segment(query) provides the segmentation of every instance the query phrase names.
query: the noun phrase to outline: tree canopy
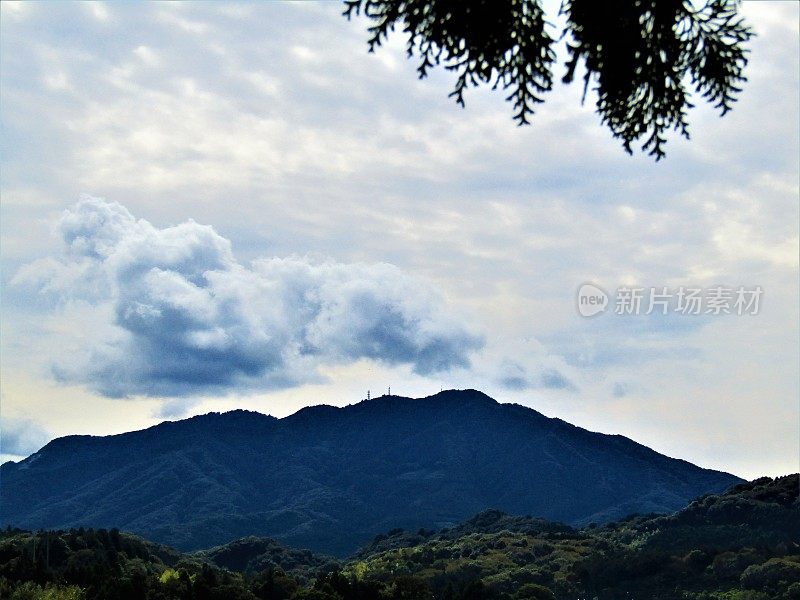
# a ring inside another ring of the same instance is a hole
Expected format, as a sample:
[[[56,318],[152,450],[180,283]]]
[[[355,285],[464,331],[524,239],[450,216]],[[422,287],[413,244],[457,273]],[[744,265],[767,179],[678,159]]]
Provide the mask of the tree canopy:
[[[747,62],[747,42],[755,35],[739,14],[739,0],[563,0],[560,13],[565,24],[562,32],[554,32],[540,0],[344,0],[346,17],[362,15],[370,20],[368,45],[372,52],[399,26],[407,36],[407,56],[419,58],[418,75],[423,79],[432,67],[440,65],[457,75],[451,96],[463,107],[466,89],[484,84],[505,91],[519,125],[529,124],[536,107],[554,85],[557,43],[566,43],[566,60],[562,82],[570,83],[583,66],[584,100],[590,87],[597,93],[596,107],[602,121],[630,154],[635,143],[657,160],[665,156],[666,133],[672,129],[689,139],[687,112],[694,94],[713,104],[723,115],[732,108],[745,77],[743,72]]]

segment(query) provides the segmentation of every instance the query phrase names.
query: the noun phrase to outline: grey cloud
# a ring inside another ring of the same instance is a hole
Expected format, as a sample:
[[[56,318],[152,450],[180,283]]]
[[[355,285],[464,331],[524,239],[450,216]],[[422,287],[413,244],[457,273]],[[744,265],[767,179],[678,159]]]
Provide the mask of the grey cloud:
[[[196,400],[184,398],[171,398],[162,402],[153,414],[158,417],[168,419],[179,419],[184,418],[188,415],[190,410],[197,404]]]
[[[483,339],[451,314],[436,290],[389,264],[338,263],[295,256],[254,260],[249,266],[235,260],[229,242],[209,227],[191,221],[161,229],[134,217],[122,205],[86,196],[63,214],[57,226],[66,247],[62,257],[39,260],[22,268],[13,281],[111,308],[118,336],[98,341],[83,361],[56,364],[53,372],[60,380],[83,382],[109,397],[134,395],[181,396],[194,393],[283,388],[322,379],[317,370],[320,366],[370,359],[393,365],[406,364],[422,376],[469,365],[469,354],[483,346]]]
[[[624,382],[616,381],[618,382],[614,382],[612,389],[612,393],[615,398],[622,398],[629,394],[630,386]]]
[[[523,377],[515,376],[507,376],[499,378],[499,383],[505,387],[510,390],[519,391],[527,390],[530,386],[528,380]]]
[[[558,368],[543,366],[533,369],[514,361],[506,359],[500,365],[499,370],[500,374],[496,380],[508,390],[519,391],[541,388],[555,390],[577,390],[577,386]]]
[[[6,455],[27,456],[37,451],[51,439],[50,434],[34,422],[26,419],[13,419],[3,418],[0,422],[0,453]]]
[[[569,379],[560,372],[554,369],[549,369],[541,374],[541,383],[543,387],[550,389],[575,389],[575,387]]]

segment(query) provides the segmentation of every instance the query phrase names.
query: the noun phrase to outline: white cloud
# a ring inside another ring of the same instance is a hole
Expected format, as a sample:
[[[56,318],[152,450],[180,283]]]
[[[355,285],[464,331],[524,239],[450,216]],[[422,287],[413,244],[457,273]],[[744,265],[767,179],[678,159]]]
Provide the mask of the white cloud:
[[[436,291],[389,264],[345,264],[299,257],[258,259],[246,267],[234,258],[229,241],[210,228],[191,221],[160,229],[143,220],[136,220],[124,206],[87,196],[61,215],[57,228],[65,245],[62,256],[43,258],[23,267],[12,282],[57,294],[61,299],[82,301],[110,308],[105,314],[113,314],[114,336],[97,340],[77,362],[59,361],[54,372],[65,381],[81,381],[108,396],[148,395],[171,396],[218,393],[234,390],[281,388],[319,380],[319,365],[345,363],[365,358],[393,365],[406,363],[422,375],[468,366],[470,353],[482,347],[482,339],[452,315]]]
[[[88,1],[83,3],[88,8],[91,15],[97,20],[101,22],[108,21],[110,17],[110,13],[107,6],[104,2],[96,1]]]

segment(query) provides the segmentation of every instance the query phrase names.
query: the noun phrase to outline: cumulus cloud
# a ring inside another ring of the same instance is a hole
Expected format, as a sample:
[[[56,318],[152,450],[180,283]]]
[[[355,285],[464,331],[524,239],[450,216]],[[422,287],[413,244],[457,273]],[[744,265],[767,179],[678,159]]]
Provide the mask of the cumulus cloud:
[[[51,439],[50,434],[34,422],[26,419],[15,419],[3,418],[0,422],[0,455],[27,456],[37,451]]]
[[[24,266],[13,279],[15,284],[31,286],[66,301],[88,302],[112,320],[111,334],[96,340],[82,360],[61,360],[53,369],[61,380],[85,383],[108,397],[136,395],[171,396],[239,390],[284,388],[321,379],[318,367],[369,359],[391,365],[407,364],[421,376],[469,365],[469,354],[483,346],[483,338],[450,312],[439,294],[430,286],[389,264],[340,263],[295,256],[256,259],[246,266],[235,259],[229,242],[211,227],[190,221],[162,229],[134,216],[121,204],[87,196],[63,213],[56,227],[64,243],[62,256],[45,258]]]

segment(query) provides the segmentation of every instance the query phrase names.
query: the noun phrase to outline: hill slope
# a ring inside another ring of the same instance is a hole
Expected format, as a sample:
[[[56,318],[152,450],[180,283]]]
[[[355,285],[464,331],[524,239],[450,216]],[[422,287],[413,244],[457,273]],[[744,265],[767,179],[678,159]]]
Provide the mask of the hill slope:
[[[543,586],[558,599],[595,598],[602,600],[620,599],[789,600],[800,598],[800,477],[796,474],[774,479],[764,478],[736,486],[723,494],[703,497],[682,510],[668,516],[638,516],[602,526],[577,530],[488,510],[456,528],[436,533],[424,532],[413,534],[397,531],[376,538],[345,565],[345,574],[387,583],[404,576],[421,579],[437,598],[446,597],[445,589],[463,589],[478,581],[489,589],[483,598],[526,597],[514,595],[525,585]],[[546,593],[533,598],[553,597]]]
[[[0,523],[26,528],[117,527],[187,550],[208,547],[251,535],[273,537],[291,545],[339,555],[347,554],[380,532],[396,528],[445,528],[490,507],[514,514],[529,514],[576,525],[614,520],[632,513],[671,512],[703,493],[720,492],[741,479],[667,457],[624,437],[593,433],[518,405],[500,404],[476,390],[449,391],[421,399],[387,396],[341,408],[317,405],[281,419],[250,412],[213,413],[121,435],[103,437],[73,436],[58,438],[21,463],[5,463],[0,469]]]
[[[535,518],[508,515],[496,510],[486,510],[458,526],[436,532],[421,529],[415,533],[396,530],[376,537],[373,543],[342,563],[308,551],[291,549],[270,539],[251,537],[188,555],[120,532],[88,529],[31,533],[18,530],[0,531],[0,597],[65,599],[208,600],[373,600],[377,598],[415,600],[575,600],[579,598],[657,600],[795,600],[800,597],[800,477],[796,474],[776,479],[764,478],[736,486],[723,494],[703,497],[670,516],[639,516],[583,530]]]

